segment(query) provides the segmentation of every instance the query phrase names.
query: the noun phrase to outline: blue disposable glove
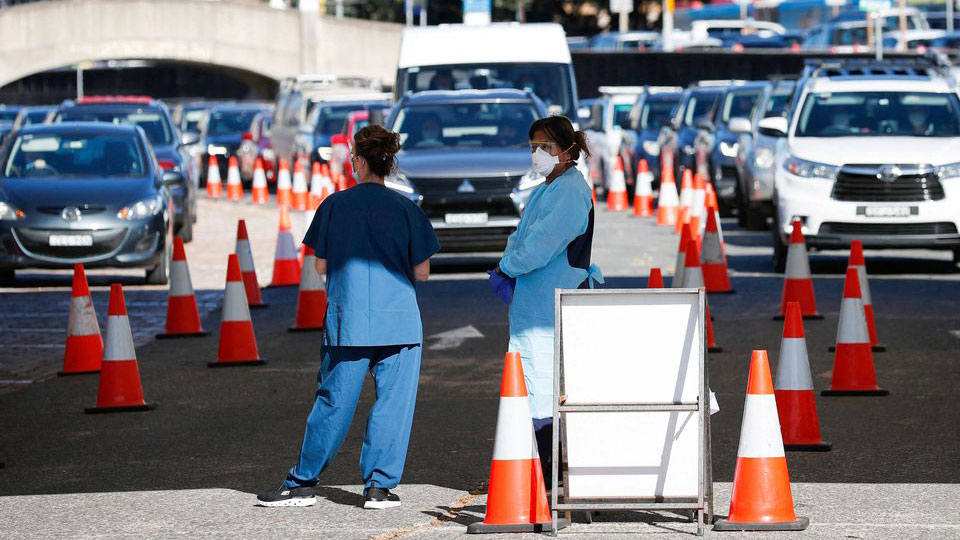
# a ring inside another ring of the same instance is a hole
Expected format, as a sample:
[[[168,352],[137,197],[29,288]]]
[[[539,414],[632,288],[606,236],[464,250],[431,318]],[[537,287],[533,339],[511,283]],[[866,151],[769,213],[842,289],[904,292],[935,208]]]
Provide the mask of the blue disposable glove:
[[[511,302],[512,297],[515,285],[515,278],[509,278],[493,270],[488,271],[490,285],[493,292],[503,301],[508,304]]]

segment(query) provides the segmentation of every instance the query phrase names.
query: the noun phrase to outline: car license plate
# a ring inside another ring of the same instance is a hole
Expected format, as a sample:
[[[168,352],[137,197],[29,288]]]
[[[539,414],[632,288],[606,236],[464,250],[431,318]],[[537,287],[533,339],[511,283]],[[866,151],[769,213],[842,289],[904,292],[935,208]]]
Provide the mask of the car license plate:
[[[93,239],[92,235],[63,235],[51,234],[49,237],[49,246],[68,247],[89,246],[93,246]]]
[[[486,224],[488,220],[488,213],[459,213],[455,214],[445,214],[445,223],[451,225],[469,225]]]
[[[862,206],[857,208],[857,215],[863,215],[869,218],[873,217],[878,218],[903,217],[909,217],[913,215],[918,215],[919,208],[915,206]]]

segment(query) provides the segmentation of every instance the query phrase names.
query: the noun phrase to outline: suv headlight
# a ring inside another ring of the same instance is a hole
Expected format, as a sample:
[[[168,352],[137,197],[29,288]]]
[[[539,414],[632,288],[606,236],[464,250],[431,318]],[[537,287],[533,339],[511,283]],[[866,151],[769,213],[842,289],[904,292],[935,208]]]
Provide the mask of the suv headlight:
[[[729,157],[736,157],[738,150],[739,146],[737,142],[729,143],[722,141],[719,144],[719,149],[722,155]]]
[[[954,163],[945,165],[936,168],[937,175],[941,178],[953,178],[960,177],[960,163]]]
[[[797,158],[791,156],[784,161],[784,168],[792,174],[805,178],[820,178],[824,179],[835,180],[839,167],[825,164],[808,161]]]
[[[545,182],[545,177],[537,172],[530,170],[522,176],[518,184],[517,191],[524,191],[529,190]]]
[[[389,188],[410,195],[414,194],[415,191],[412,185],[403,173],[395,173],[385,178],[384,185]]]
[[[642,145],[643,149],[648,155],[653,156],[658,156],[660,152],[660,147],[657,141],[649,140],[645,140]]]
[[[761,147],[756,150],[754,158],[754,165],[759,169],[769,169],[774,163],[774,152],[768,148],[763,148]]]
[[[118,219],[131,220],[142,219],[156,215],[163,209],[163,197],[156,195],[135,202],[121,209],[117,214]]]
[[[0,221],[17,221],[25,218],[25,214],[22,210],[18,209],[6,202],[0,202]]]

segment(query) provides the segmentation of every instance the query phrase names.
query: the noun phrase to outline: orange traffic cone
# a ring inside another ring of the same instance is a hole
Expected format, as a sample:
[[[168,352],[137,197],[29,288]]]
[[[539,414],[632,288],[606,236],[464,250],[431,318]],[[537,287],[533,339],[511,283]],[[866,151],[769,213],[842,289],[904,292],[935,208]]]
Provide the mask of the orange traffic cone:
[[[679,204],[677,221],[675,225],[675,232],[680,233],[683,225],[689,222],[689,216],[693,200],[693,181],[691,169],[684,169],[682,176],[682,180],[681,189],[679,197]]]
[[[325,186],[322,177],[320,163],[314,162],[312,167],[307,209],[310,210],[316,210],[324,198],[323,191]]]
[[[785,277],[782,292],[780,314],[774,318],[781,321],[784,316],[787,303],[792,301],[799,302],[804,319],[823,319],[817,310],[812,278],[810,271],[805,241],[802,231],[802,224],[799,219],[794,221],[787,257]]]
[[[188,266],[182,238],[178,236],[174,240],[174,250],[171,264],[170,281],[165,332],[156,336],[159,339],[197,337],[208,336],[210,332],[203,330]]]
[[[100,373],[104,347],[98,322],[89,289],[83,265],[78,263],[74,265],[74,271],[70,307],[68,318],[68,329],[62,371],[57,373],[62,376]]]
[[[673,175],[672,165],[669,164],[670,159],[664,156],[661,160],[661,182],[660,186],[657,207],[657,226],[668,226],[675,225],[678,220],[678,212],[679,200]]]
[[[261,365],[267,363],[259,355],[256,340],[245,293],[245,289],[239,263],[238,257],[235,253],[229,255],[226,281],[217,361],[208,363],[208,367],[221,367]]]
[[[609,190],[607,194],[607,210],[612,211],[621,211],[629,208],[629,204],[627,198],[626,185],[622,158],[618,156],[611,175]]]
[[[857,268],[848,267],[846,275],[836,342],[833,372],[830,389],[820,393],[825,396],[887,396],[889,392],[878,387],[876,377],[874,363],[860,289]]]
[[[665,288],[664,282],[660,268],[651,268],[648,279],[647,288],[653,289],[658,288]]]
[[[776,410],[777,406],[766,350],[754,350],[752,354],[733,488],[728,518],[717,521],[714,527],[714,531],[777,531],[804,530],[809,524],[809,518],[796,516],[783,444]]]
[[[706,184],[706,212],[714,214],[718,227],[718,234],[721,244],[724,244],[723,232],[722,230],[717,197],[712,184],[708,182]]]
[[[551,518],[542,471],[532,424],[529,400],[525,384],[520,353],[508,352],[505,358],[496,435],[489,482],[486,514],[483,522],[470,524],[467,530],[469,534],[505,532],[542,532],[551,527]]]
[[[809,365],[800,305],[796,302],[790,302],[787,307],[780,351],[775,388],[776,401],[784,446],[787,451],[829,451],[832,445],[822,440],[815,403],[814,389]]]
[[[243,190],[237,158],[234,156],[230,156],[228,163],[228,170],[226,188],[226,198],[233,201],[239,201],[243,199]]]
[[[269,200],[269,194],[266,177],[264,171],[262,158],[257,157],[255,161],[252,185],[252,202],[255,204],[266,204]]]
[[[851,244],[851,249],[848,266],[856,268],[858,272],[858,277],[860,285],[868,331],[873,352],[882,352],[886,351],[886,347],[879,344],[867,272],[865,265],[865,259],[863,253],[862,241],[858,240],[854,240]]]
[[[700,253],[695,242],[691,239],[686,244],[686,257],[684,271],[683,288],[697,288],[704,287],[704,280],[699,261],[700,257]],[[706,337],[708,352],[723,352],[722,348],[718,346],[716,342],[708,302],[705,306],[706,332]]]
[[[689,224],[685,224],[681,229],[681,234],[678,246],[675,268],[671,284],[672,288],[679,288],[684,286],[685,270],[685,264],[687,255],[687,244],[690,240]]]
[[[280,158],[279,163],[277,177],[276,194],[277,204],[280,206],[289,206],[292,201],[292,189],[290,173],[287,162],[284,158]]]
[[[250,308],[260,308],[268,306],[263,300],[256,272],[249,239],[244,219],[238,220],[237,234],[237,238],[235,246],[235,253],[237,254],[245,288],[246,297]]]
[[[707,293],[734,293],[730,282],[725,250],[719,235],[719,225],[712,209],[707,209],[707,223],[703,238],[703,264],[702,268]]]
[[[342,173],[337,173],[337,182],[336,180],[337,187],[337,191],[343,191],[349,188],[348,187],[347,180],[345,174],[341,172]]]
[[[634,217],[645,217],[653,215],[652,206],[652,177],[646,159],[641,159],[638,164],[638,170],[636,180],[636,191],[634,199]]]
[[[219,167],[216,156],[210,154],[208,162],[208,166],[206,192],[209,198],[220,198],[222,195],[222,185]]]
[[[272,279],[270,286],[290,286],[299,284],[301,270],[294,241],[289,211],[286,206],[281,206]]]
[[[294,210],[303,211],[307,210],[308,189],[302,163],[299,159],[294,162],[294,167],[292,191],[292,206]]]
[[[705,203],[706,201],[706,181],[702,173],[697,173],[694,175],[693,190],[691,197],[691,205],[688,213],[686,217],[691,226],[691,237],[695,239],[698,245],[698,248],[702,249],[702,225],[703,227],[706,211]]]
[[[131,330],[121,285],[114,283],[111,287],[106,335],[97,402],[96,407],[84,409],[87,414],[97,413],[135,411],[145,411],[154,407],[145,403]]]
[[[297,303],[295,325],[288,330],[292,332],[301,332],[322,331],[324,322],[327,302],[326,291],[323,278],[316,272],[314,250],[307,245],[302,266],[300,284]]]

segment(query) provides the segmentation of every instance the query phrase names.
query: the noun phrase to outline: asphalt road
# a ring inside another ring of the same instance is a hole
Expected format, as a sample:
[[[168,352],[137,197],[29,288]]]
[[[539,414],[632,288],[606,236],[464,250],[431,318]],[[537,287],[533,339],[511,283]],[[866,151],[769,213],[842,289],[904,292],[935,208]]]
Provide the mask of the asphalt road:
[[[0,293],[3,326],[0,362],[13,366],[18,355],[33,355],[31,383],[9,384],[0,398],[0,504],[28,521],[18,522],[25,537],[45,531],[27,509],[35,504],[91,525],[102,518],[82,510],[100,494],[128,492],[125,504],[134,510],[145,492],[160,492],[154,500],[172,507],[206,493],[227,507],[252,503],[252,493],[275,487],[296,459],[319,365],[319,334],[289,334],[296,298],[296,288],[268,288],[263,291],[270,308],[252,311],[256,335],[267,366],[213,371],[204,365],[216,357],[217,333],[205,339],[157,342],[148,337],[162,322],[163,290],[146,288],[131,295],[145,312],[133,325],[152,328],[138,340],[137,354],[146,398],[159,406],[151,412],[87,416],[82,411],[96,401],[97,377],[48,378],[56,368],[65,325],[69,278],[63,274]],[[817,399],[823,436],[835,444],[832,453],[788,453],[790,472],[800,507],[813,514],[837,511],[836,522],[857,530],[875,520],[877,502],[857,504],[856,498],[902,505],[912,492],[891,490],[899,483],[925,494],[948,515],[955,515],[960,475],[960,414],[955,397],[959,382],[960,318],[960,272],[945,253],[915,251],[898,253],[867,252],[879,336],[889,352],[875,354],[878,379],[890,397]],[[419,286],[426,342],[414,429],[404,481],[409,498],[435,509],[395,520],[356,516],[359,453],[365,413],[374,397],[369,383],[341,454],[323,477],[326,520],[315,526],[337,531],[336,516],[360,524],[340,537],[431,537],[422,524],[461,525],[482,516],[482,509],[463,510],[481,503],[492,449],[502,362],[508,334],[505,306],[489,292],[484,273],[496,257],[439,257],[431,281]],[[716,482],[732,481],[750,350],[765,347],[775,360],[782,323],[774,322],[782,278],[772,272],[768,233],[741,232],[725,219],[727,247],[736,294],[709,297],[717,339],[726,352],[709,355],[710,382],[722,409],[713,419],[713,469]],[[599,211],[594,259],[608,276],[606,287],[644,287],[649,267],[661,265],[669,276],[674,263],[677,237],[645,220]],[[275,214],[243,205],[218,207],[218,219],[203,220],[190,256],[198,258],[193,280],[202,284],[206,328],[216,330],[219,320],[217,301],[224,270],[215,263],[231,247],[235,215],[249,215],[272,236]],[[805,322],[814,382],[818,389],[828,386],[833,355],[826,350],[835,337],[846,252],[811,254],[818,305],[825,319]],[[233,529],[202,511],[192,514],[193,529],[158,510],[154,532],[210,533]],[[13,325],[19,316],[42,321],[47,332],[20,330]],[[948,521],[930,537],[960,537],[957,521]],[[864,537],[904,538],[902,526],[879,534],[868,527]],[[259,271],[272,246],[254,242]],[[105,294],[95,286],[98,314],[106,316]],[[926,519],[905,511],[891,523]],[[239,536],[257,537],[255,528],[235,530]],[[721,483],[717,511],[726,512]],[[818,530],[828,538],[844,527]],[[20,345],[34,342],[50,346],[30,349]],[[53,498],[22,498],[27,495],[61,495]],[[93,278],[101,286],[115,276]],[[291,535],[303,530],[300,525],[285,529]],[[107,533],[123,535],[113,524]],[[584,528],[583,534],[608,530]]]

